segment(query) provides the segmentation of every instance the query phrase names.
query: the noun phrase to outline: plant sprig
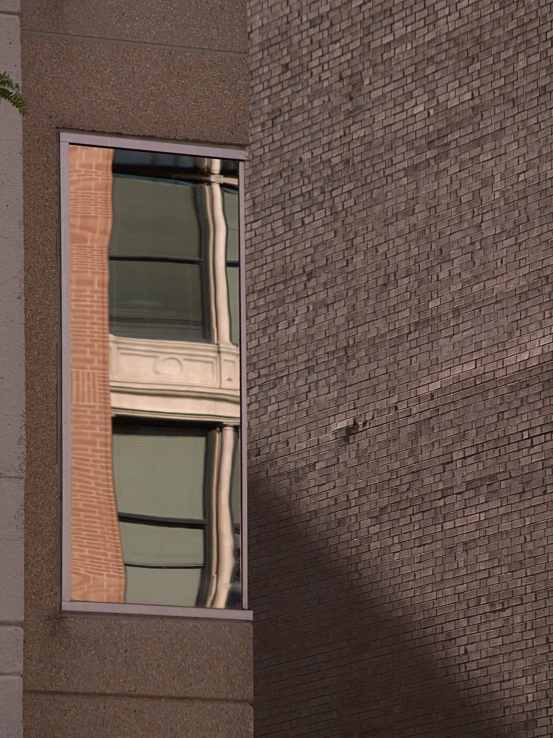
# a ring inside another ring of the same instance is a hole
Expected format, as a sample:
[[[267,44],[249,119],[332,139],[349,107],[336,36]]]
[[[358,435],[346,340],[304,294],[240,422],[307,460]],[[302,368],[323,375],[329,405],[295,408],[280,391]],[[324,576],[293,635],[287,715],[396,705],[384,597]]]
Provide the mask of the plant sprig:
[[[0,73],[0,99],[5,99],[12,105],[23,115],[26,111],[25,103],[20,91],[20,86],[14,82],[9,74],[5,73]]]

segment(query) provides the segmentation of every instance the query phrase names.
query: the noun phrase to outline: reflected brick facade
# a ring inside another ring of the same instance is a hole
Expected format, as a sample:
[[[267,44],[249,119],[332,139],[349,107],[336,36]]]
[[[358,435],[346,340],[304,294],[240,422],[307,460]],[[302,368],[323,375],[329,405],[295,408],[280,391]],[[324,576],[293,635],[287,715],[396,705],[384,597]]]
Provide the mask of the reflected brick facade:
[[[551,569],[550,497],[546,493],[546,463],[550,463],[551,235],[551,95],[546,83],[551,65],[550,2],[343,2],[250,0],[252,136],[247,218],[251,589],[255,626],[256,737],[439,738],[546,737],[553,731],[547,683],[551,603],[546,581]]]
[[[71,413],[72,449],[71,508],[71,593],[73,599],[102,602],[124,602],[125,576],[114,492],[112,468],[112,430],[109,376],[108,253],[112,222],[112,168],[113,150],[70,145],[70,258],[71,280],[71,384],[72,398]]]

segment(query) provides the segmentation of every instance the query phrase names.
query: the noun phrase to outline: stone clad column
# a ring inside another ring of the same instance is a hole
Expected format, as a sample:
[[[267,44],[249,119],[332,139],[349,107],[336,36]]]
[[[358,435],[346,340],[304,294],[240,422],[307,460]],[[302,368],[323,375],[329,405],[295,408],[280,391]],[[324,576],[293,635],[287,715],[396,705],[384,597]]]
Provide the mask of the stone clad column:
[[[2,99],[0,105],[1,156],[0,177],[0,362],[0,512],[0,737],[5,738],[22,738],[22,695],[24,595],[24,481],[26,472],[23,278],[24,272],[23,246],[22,120],[15,108]],[[0,73],[9,73],[14,81],[21,82],[20,25],[18,0],[0,4]]]

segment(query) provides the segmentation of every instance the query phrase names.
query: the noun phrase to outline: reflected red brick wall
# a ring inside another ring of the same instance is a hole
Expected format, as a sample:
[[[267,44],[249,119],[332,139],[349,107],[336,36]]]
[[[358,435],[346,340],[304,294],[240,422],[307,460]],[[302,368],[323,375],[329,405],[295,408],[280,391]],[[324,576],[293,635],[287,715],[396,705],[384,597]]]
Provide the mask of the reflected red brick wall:
[[[120,602],[124,600],[125,575],[115,501],[112,468],[112,437],[109,377],[108,252],[112,221],[112,150],[92,147],[70,146],[70,260],[71,282],[71,377],[72,395],[71,418],[72,458],[71,485],[71,600]]]

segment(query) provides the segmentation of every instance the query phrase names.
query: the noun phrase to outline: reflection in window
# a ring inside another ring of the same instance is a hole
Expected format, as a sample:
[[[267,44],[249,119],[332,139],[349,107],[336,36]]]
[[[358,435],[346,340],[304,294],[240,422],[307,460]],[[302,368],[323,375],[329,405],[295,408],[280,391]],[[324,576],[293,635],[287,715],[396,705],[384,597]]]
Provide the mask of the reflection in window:
[[[237,161],[216,158],[69,145],[70,198],[71,348],[71,600],[81,601],[215,608],[242,608],[241,557],[239,255],[239,182]]]
[[[182,428],[174,424],[149,424],[129,420],[114,423],[113,442],[113,462],[115,490],[126,574],[125,602],[150,603],[194,606],[204,604],[198,600],[202,575],[205,563],[205,540],[207,524],[206,487],[206,468],[208,441],[208,431]],[[162,575],[158,580],[153,575],[156,571]],[[156,581],[155,590],[151,585]]]
[[[231,430],[229,451],[233,468],[224,469],[225,433],[219,427],[203,428],[179,423],[153,422],[130,418],[116,418],[113,429],[113,463],[115,491],[126,575],[125,602],[132,603],[192,606],[210,606],[217,596],[223,603],[218,606],[240,607],[239,549],[240,527],[240,478],[238,433]],[[232,539],[228,575],[220,576],[227,532],[220,505],[226,499],[230,501],[231,515],[228,532]]]
[[[190,183],[117,174],[113,178],[113,224],[109,250],[110,268],[110,329],[113,334],[139,338],[201,341],[205,339],[204,312],[202,302],[202,281],[203,265],[200,221],[196,202],[202,197],[197,187]]]
[[[230,318],[230,335],[232,343],[239,344],[239,234],[238,205],[238,189],[225,187],[223,191],[223,205],[227,231],[226,254],[226,267],[228,291],[228,299]]]

